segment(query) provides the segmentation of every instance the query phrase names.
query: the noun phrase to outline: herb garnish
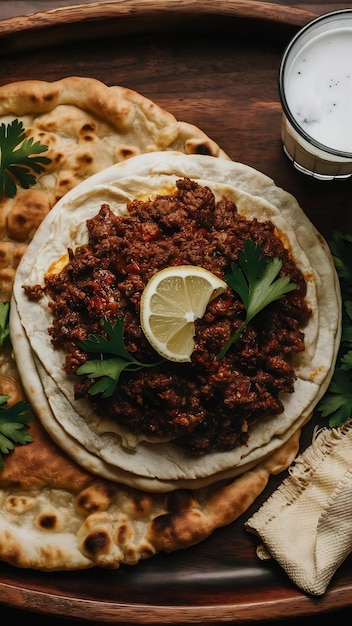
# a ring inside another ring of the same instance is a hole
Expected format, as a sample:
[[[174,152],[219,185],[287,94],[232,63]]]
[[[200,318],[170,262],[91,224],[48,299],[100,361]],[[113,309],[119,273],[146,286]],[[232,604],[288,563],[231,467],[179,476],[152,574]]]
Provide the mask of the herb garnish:
[[[16,444],[24,445],[33,441],[32,436],[28,433],[27,422],[33,418],[30,406],[26,401],[20,401],[8,408],[4,407],[10,398],[10,396],[0,394],[0,471],[4,468],[2,455],[7,454],[13,450]]]
[[[27,138],[25,130],[21,121],[15,119],[11,124],[5,125],[3,122],[0,126],[0,197],[4,191],[8,198],[12,198],[16,195],[17,189],[17,184],[26,189],[35,184],[36,179],[33,173],[39,174],[45,170],[44,166],[50,163],[52,159],[42,156],[36,156],[48,150],[48,146],[42,144],[38,141],[34,142],[32,137]]]
[[[328,424],[331,428],[340,426],[352,416],[352,235],[344,234],[339,231],[334,231],[329,244],[340,283],[342,302],[342,335],[334,373],[328,388],[317,407],[323,418],[328,418]]]
[[[5,406],[11,396],[0,394],[0,471],[4,468],[2,455],[7,454],[13,450],[15,444],[25,444],[33,441],[32,437],[29,433],[26,424],[33,418],[30,405],[24,401],[20,401],[7,408]],[[5,341],[9,336],[9,318],[10,302],[0,302],[0,348],[2,348]]]
[[[114,325],[105,317],[101,321],[102,327],[109,338],[105,338],[103,335],[96,333],[89,334],[87,339],[78,342],[79,347],[88,353],[99,353],[102,358],[95,360],[89,360],[82,364],[77,370],[77,375],[85,374],[91,379],[100,378],[89,390],[89,395],[95,395],[101,393],[103,398],[109,398],[114,392],[118,383],[120,375],[123,370],[129,370],[136,371],[142,368],[149,368],[157,366],[160,362],[148,364],[142,363],[137,360],[126,350],[123,337],[124,329],[124,317],[118,317]],[[104,358],[103,359],[103,355],[108,355]]]
[[[9,336],[9,318],[10,302],[0,302],[0,348],[2,348],[5,341]]]
[[[223,358],[231,346],[238,338],[244,329],[253,318],[268,305],[284,296],[287,293],[295,289],[296,285],[290,281],[290,278],[286,276],[277,278],[282,266],[282,261],[277,257],[270,259],[267,255],[263,255],[261,248],[255,241],[249,239],[244,242],[243,250],[239,251],[238,256],[238,260],[239,266],[232,262],[229,269],[225,274],[225,279],[228,284],[240,297],[244,305],[246,311],[246,315],[245,319],[239,328],[226,344],[219,354],[217,355],[216,360]]]

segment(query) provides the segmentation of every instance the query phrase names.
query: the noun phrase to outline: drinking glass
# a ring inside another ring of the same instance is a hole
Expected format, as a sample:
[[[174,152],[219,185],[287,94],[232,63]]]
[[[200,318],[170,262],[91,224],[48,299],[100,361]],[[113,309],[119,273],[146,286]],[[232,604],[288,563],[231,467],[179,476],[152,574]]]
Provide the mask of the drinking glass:
[[[300,30],[288,45],[282,57],[279,72],[279,93],[283,112],[282,116],[281,135],[284,151],[297,170],[320,180],[349,179],[352,175],[352,9],[346,9],[325,14],[313,20]]]

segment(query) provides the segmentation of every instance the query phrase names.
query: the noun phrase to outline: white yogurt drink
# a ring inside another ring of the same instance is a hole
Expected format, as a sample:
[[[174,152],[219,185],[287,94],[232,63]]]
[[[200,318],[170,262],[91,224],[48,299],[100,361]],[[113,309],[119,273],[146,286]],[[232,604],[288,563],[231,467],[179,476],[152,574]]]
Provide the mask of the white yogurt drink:
[[[283,111],[281,134],[285,152],[298,170],[320,179],[348,178],[352,176],[352,10],[344,10],[331,13],[316,19],[301,30],[291,42],[285,52],[281,63],[279,79],[280,95]]]

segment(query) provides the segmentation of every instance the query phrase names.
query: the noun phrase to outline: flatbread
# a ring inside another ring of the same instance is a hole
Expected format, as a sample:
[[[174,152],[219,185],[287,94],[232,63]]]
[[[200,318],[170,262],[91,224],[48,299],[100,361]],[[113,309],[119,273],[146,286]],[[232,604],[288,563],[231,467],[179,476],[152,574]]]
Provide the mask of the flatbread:
[[[203,541],[218,528],[229,524],[245,512],[266,487],[271,476],[278,474],[289,466],[298,453],[301,429],[297,430],[288,441],[267,458],[235,479],[218,481],[210,486],[191,490],[181,488],[163,493],[152,493],[99,477],[95,473],[98,457],[92,461],[93,474],[70,458],[49,435],[35,416],[29,427],[33,442],[25,446],[18,446],[6,457],[4,470],[0,474],[0,559],[16,567],[47,571],[68,571],[92,568],[118,569],[122,564],[133,565],[162,551],[167,553],[187,548]],[[15,402],[22,398],[21,385],[17,377],[17,367],[10,354],[2,353],[0,393],[11,393]],[[63,435],[56,422],[55,438]],[[77,452],[78,462],[80,453],[86,452],[82,449]],[[71,441],[71,446],[78,446],[77,442]]]
[[[11,306],[11,325],[16,357],[25,383],[26,394],[48,429],[35,417],[29,426],[34,442],[17,448],[5,459],[5,468],[0,474],[0,559],[15,566],[46,571],[82,569],[92,567],[118,568],[123,562],[132,565],[162,550],[167,552],[188,547],[205,539],[217,528],[230,523],[245,511],[266,486],[270,476],[286,469],[297,454],[302,423],[309,418],[319,395],[326,388],[339,342],[340,308],[338,286],[327,247],[290,195],[275,186],[272,180],[245,166],[233,164],[230,178],[221,182],[235,186],[248,205],[259,201],[280,211],[294,229],[301,247],[314,253],[313,268],[309,257],[306,277],[317,289],[311,290],[311,298],[318,292],[318,303],[309,341],[316,347],[300,365],[301,377],[309,389],[311,378],[320,390],[307,405],[305,413],[283,438],[277,433],[275,451],[266,455],[262,446],[244,461],[236,478],[228,478],[227,470],[219,469],[208,485],[208,478],[159,480],[136,473],[136,466],[131,473],[106,461],[96,449],[88,450],[74,431],[72,436],[62,425],[53,411],[42,383],[45,378],[56,396],[57,384],[48,374],[48,365],[35,356],[15,306]],[[142,153],[175,150],[190,154],[208,154],[227,160],[225,153],[199,129],[179,121],[139,94],[121,87],[107,87],[95,79],[71,77],[53,83],[26,81],[0,87],[0,120],[7,123],[18,117],[33,137],[50,145],[51,169],[29,190],[20,190],[14,199],[1,198],[0,206],[0,300],[9,300],[17,267],[36,231],[55,203],[82,181],[101,169]],[[19,398],[23,392],[18,370],[9,345],[0,354],[0,393],[12,393],[15,385]],[[192,162],[187,161],[187,176],[199,176],[198,166],[188,169]],[[45,239],[46,229],[43,224],[40,229]],[[156,173],[162,175],[165,162]]]
[[[189,154],[196,153],[207,154],[222,158],[228,158],[216,143],[196,126],[175,119],[173,115],[139,93],[120,86],[108,86],[94,78],[72,76],[53,82],[30,80],[11,83],[0,87],[0,123],[9,124],[16,118],[23,123],[27,135],[49,147],[45,155],[52,159],[50,164],[31,189],[19,189],[14,198],[1,197],[0,202],[0,300],[6,301],[10,300],[15,272],[21,258],[40,223],[58,200],[83,180],[107,167],[141,153],[164,150],[177,150]]]
[[[203,155],[187,155],[169,152],[140,155],[108,169],[70,191],[54,208],[38,230],[18,269],[14,289],[14,316],[19,315],[20,320],[12,337],[15,353],[23,355],[20,345],[29,342],[28,359],[18,359],[22,381],[42,422],[54,438],[58,426],[60,430],[60,444],[73,458],[77,458],[77,446],[72,446],[72,439],[80,448],[79,463],[90,470],[92,458],[101,461],[100,475],[111,478],[110,472],[115,468],[117,480],[153,491],[162,491],[184,487],[199,488],[221,479],[239,475],[279,449],[307,420],[330,382],[339,344],[341,325],[341,308],[338,281],[331,257],[327,246],[291,195],[278,188],[271,179],[244,165]],[[125,441],[125,434],[106,420],[98,420],[88,401],[74,401],[72,384],[62,370],[62,353],[53,350],[47,329],[52,322],[45,298],[35,305],[24,294],[23,285],[41,284],[49,266],[63,256],[67,248],[87,242],[86,219],[95,215],[103,202],[107,202],[115,213],[126,213],[126,202],[135,197],[144,197],[170,190],[178,177],[189,177],[211,188],[217,198],[224,195],[235,202],[239,213],[250,219],[271,220],[284,238],[298,267],[302,270],[307,282],[307,300],[312,312],[308,326],[304,328],[306,349],[295,363],[297,381],[294,393],[283,397],[285,410],[278,421],[276,416],[268,417],[250,427],[248,444],[227,452],[213,452],[199,458],[190,458],[183,450],[171,443],[155,445],[145,441]],[[48,401],[47,406],[35,402],[43,392]]]
[[[232,481],[222,481],[211,486],[193,490],[178,490],[167,493],[153,494],[100,478],[86,471],[72,460],[54,444],[38,421],[34,419],[29,428],[34,440],[30,445],[17,447],[6,460],[5,469],[0,475],[0,559],[14,566],[45,571],[85,569],[95,567],[117,569],[121,564],[136,565],[140,560],[149,558],[161,551],[168,552],[187,548],[204,540],[216,529],[231,523],[247,509],[265,488],[271,475],[277,474],[287,468],[297,454],[300,435],[300,429],[279,449],[255,468]]]

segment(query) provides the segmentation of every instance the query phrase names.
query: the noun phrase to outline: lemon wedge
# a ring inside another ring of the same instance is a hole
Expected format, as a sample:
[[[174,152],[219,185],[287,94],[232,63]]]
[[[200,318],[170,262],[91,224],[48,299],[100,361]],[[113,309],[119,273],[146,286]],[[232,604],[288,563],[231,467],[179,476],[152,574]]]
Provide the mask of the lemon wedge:
[[[158,272],[150,279],[145,288],[141,298],[140,321],[143,332],[151,345],[160,355],[169,360],[179,362],[186,362],[191,360],[191,355],[194,349],[195,320],[203,317],[208,303],[224,291],[227,286],[225,282],[204,268],[190,265],[168,267]]]

